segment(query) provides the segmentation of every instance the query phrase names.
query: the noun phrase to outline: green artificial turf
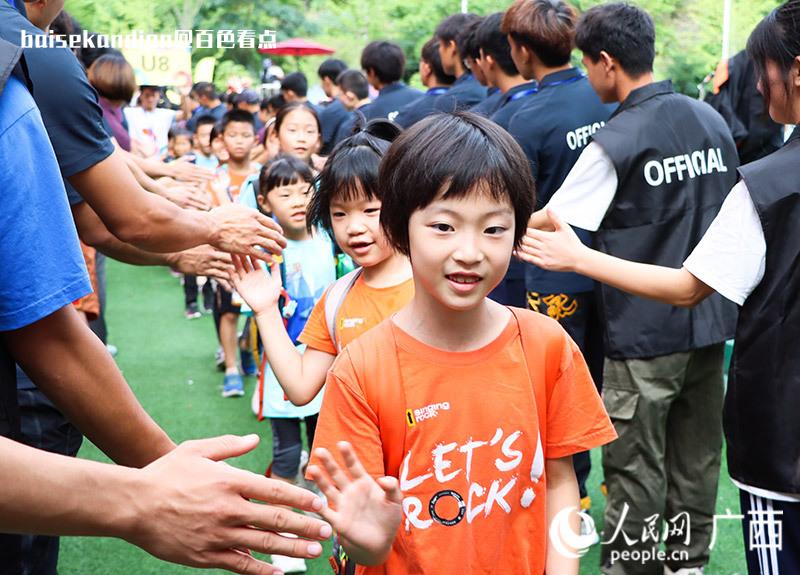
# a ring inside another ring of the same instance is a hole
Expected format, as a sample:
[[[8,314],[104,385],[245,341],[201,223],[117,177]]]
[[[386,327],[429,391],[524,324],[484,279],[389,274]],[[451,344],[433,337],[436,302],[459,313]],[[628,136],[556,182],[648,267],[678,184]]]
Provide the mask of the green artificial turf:
[[[250,396],[255,385],[255,378],[246,378],[246,398],[221,398],[222,374],[215,369],[214,360],[216,341],[213,322],[210,316],[188,321],[183,316],[183,294],[179,281],[162,268],[138,268],[109,261],[107,318],[110,342],[119,347],[117,361],[127,380],[145,408],[175,441],[232,433],[239,434],[258,433],[263,439],[257,450],[233,461],[238,466],[261,474],[270,459],[271,441],[268,422],[257,422],[250,408]],[[63,538],[58,572],[62,575],[111,575],[115,574],[164,575],[182,574],[196,571],[163,562],[129,544],[115,539],[77,538]],[[740,522],[727,520],[719,522],[719,532],[706,575],[742,575],[746,574]],[[602,529],[602,507],[604,500],[599,488],[601,478],[599,451],[593,454],[594,469],[589,481],[590,494],[594,503],[592,513],[598,528]],[[738,496],[723,467],[718,500],[718,513],[739,512]],[[594,546],[582,560],[581,575],[594,575],[598,573],[599,546]],[[328,545],[323,558],[308,562],[309,574],[332,573],[327,562]],[[87,440],[79,455],[84,458],[109,461]]]

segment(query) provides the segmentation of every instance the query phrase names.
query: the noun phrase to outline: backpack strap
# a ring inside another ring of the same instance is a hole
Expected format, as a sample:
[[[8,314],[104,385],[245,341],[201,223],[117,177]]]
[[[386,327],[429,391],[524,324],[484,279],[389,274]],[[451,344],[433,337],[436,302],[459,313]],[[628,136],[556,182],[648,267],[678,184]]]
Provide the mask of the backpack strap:
[[[334,282],[330,287],[327,292],[324,306],[326,323],[327,324],[330,338],[336,349],[338,354],[341,350],[341,346],[336,337],[336,318],[343,302],[346,296],[360,276],[363,270],[359,267],[343,276]]]
[[[347,348],[351,355],[358,355],[357,361],[365,367],[365,372],[383,374],[379,381],[364,382],[365,399],[377,417],[383,453],[385,475],[399,478],[401,465],[405,456],[405,439],[409,424],[406,416],[407,406],[395,339],[391,326],[381,326],[371,329],[370,338],[377,347],[388,352],[379,357],[373,353],[364,353],[358,339]],[[384,341],[375,342],[376,338]],[[392,322],[390,318],[384,322]]]
[[[539,434],[538,443],[534,457],[532,473],[532,478],[542,476],[544,469],[544,447],[546,443],[546,429],[548,396],[545,382],[545,378],[539,377],[533,371],[538,359],[533,357],[532,353],[534,344],[542,337],[532,329],[532,324],[523,315],[537,313],[529,310],[508,306],[517,322],[520,335],[520,343],[527,370],[529,374],[529,379],[533,387],[534,398],[536,406],[539,425]]]

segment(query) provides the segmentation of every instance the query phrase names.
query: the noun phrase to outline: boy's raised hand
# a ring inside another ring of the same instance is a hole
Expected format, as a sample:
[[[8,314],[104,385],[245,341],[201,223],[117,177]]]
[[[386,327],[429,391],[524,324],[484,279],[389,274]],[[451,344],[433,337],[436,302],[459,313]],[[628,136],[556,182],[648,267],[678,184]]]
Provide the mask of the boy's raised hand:
[[[252,257],[232,254],[232,258],[234,269],[230,276],[233,286],[239,294],[247,303],[256,316],[277,306],[281,294],[282,284],[279,263],[272,263],[269,275],[265,274],[259,261]]]
[[[337,446],[345,464],[345,470],[339,466],[329,451],[323,448],[316,449],[314,453],[323,466],[309,465],[308,472],[327,499],[327,505],[320,513],[325,520],[329,522],[337,533],[348,554],[356,563],[364,565],[378,565],[385,561],[402,518],[402,496],[397,479],[393,477],[382,477],[376,480],[368,474],[358,459],[351,445],[347,442],[339,442]]]
[[[581,252],[586,248],[569,225],[565,222],[553,211],[548,208],[547,215],[555,231],[545,231],[529,227],[520,245],[514,254],[521,260],[535,265],[540,268],[552,271],[574,271],[580,258]]]

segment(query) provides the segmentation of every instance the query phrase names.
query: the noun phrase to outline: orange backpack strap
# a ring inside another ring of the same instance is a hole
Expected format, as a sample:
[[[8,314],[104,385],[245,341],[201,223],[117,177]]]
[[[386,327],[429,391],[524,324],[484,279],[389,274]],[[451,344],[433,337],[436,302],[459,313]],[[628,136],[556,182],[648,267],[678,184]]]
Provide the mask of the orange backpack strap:
[[[546,446],[547,392],[544,378],[538,377],[535,371],[538,358],[534,357],[532,353],[537,340],[541,340],[541,334],[535,331],[531,317],[526,315],[539,313],[534,311],[508,306],[517,321],[520,335],[520,342],[533,389],[539,424],[539,433],[542,445]]]
[[[390,325],[381,324],[370,331],[370,339],[379,338],[369,349],[379,349],[388,351],[379,357],[375,354],[361,353],[363,348],[359,345],[348,346],[351,354],[360,353],[359,361],[364,362],[366,373],[379,373],[384,376],[376,381],[363,382],[365,397],[369,405],[377,416],[383,452],[385,475],[399,477],[400,468],[405,454],[406,432],[408,428],[406,421],[406,400],[400,367],[397,353],[396,342]],[[389,317],[385,322],[392,322]],[[358,344],[358,340],[352,343]]]

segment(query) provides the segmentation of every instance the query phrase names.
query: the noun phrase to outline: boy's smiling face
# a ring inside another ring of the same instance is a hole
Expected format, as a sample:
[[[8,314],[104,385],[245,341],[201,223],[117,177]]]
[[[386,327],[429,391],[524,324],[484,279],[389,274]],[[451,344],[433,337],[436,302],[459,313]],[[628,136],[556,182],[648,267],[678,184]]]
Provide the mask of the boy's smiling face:
[[[514,244],[514,211],[509,199],[499,201],[483,190],[476,189],[463,198],[444,199],[440,196],[427,206],[414,212],[409,221],[409,236],[410,258],[417,289],[449,309],[460,310],[472,309],[481,303],[490,291],[496,287],[507,271]]]

